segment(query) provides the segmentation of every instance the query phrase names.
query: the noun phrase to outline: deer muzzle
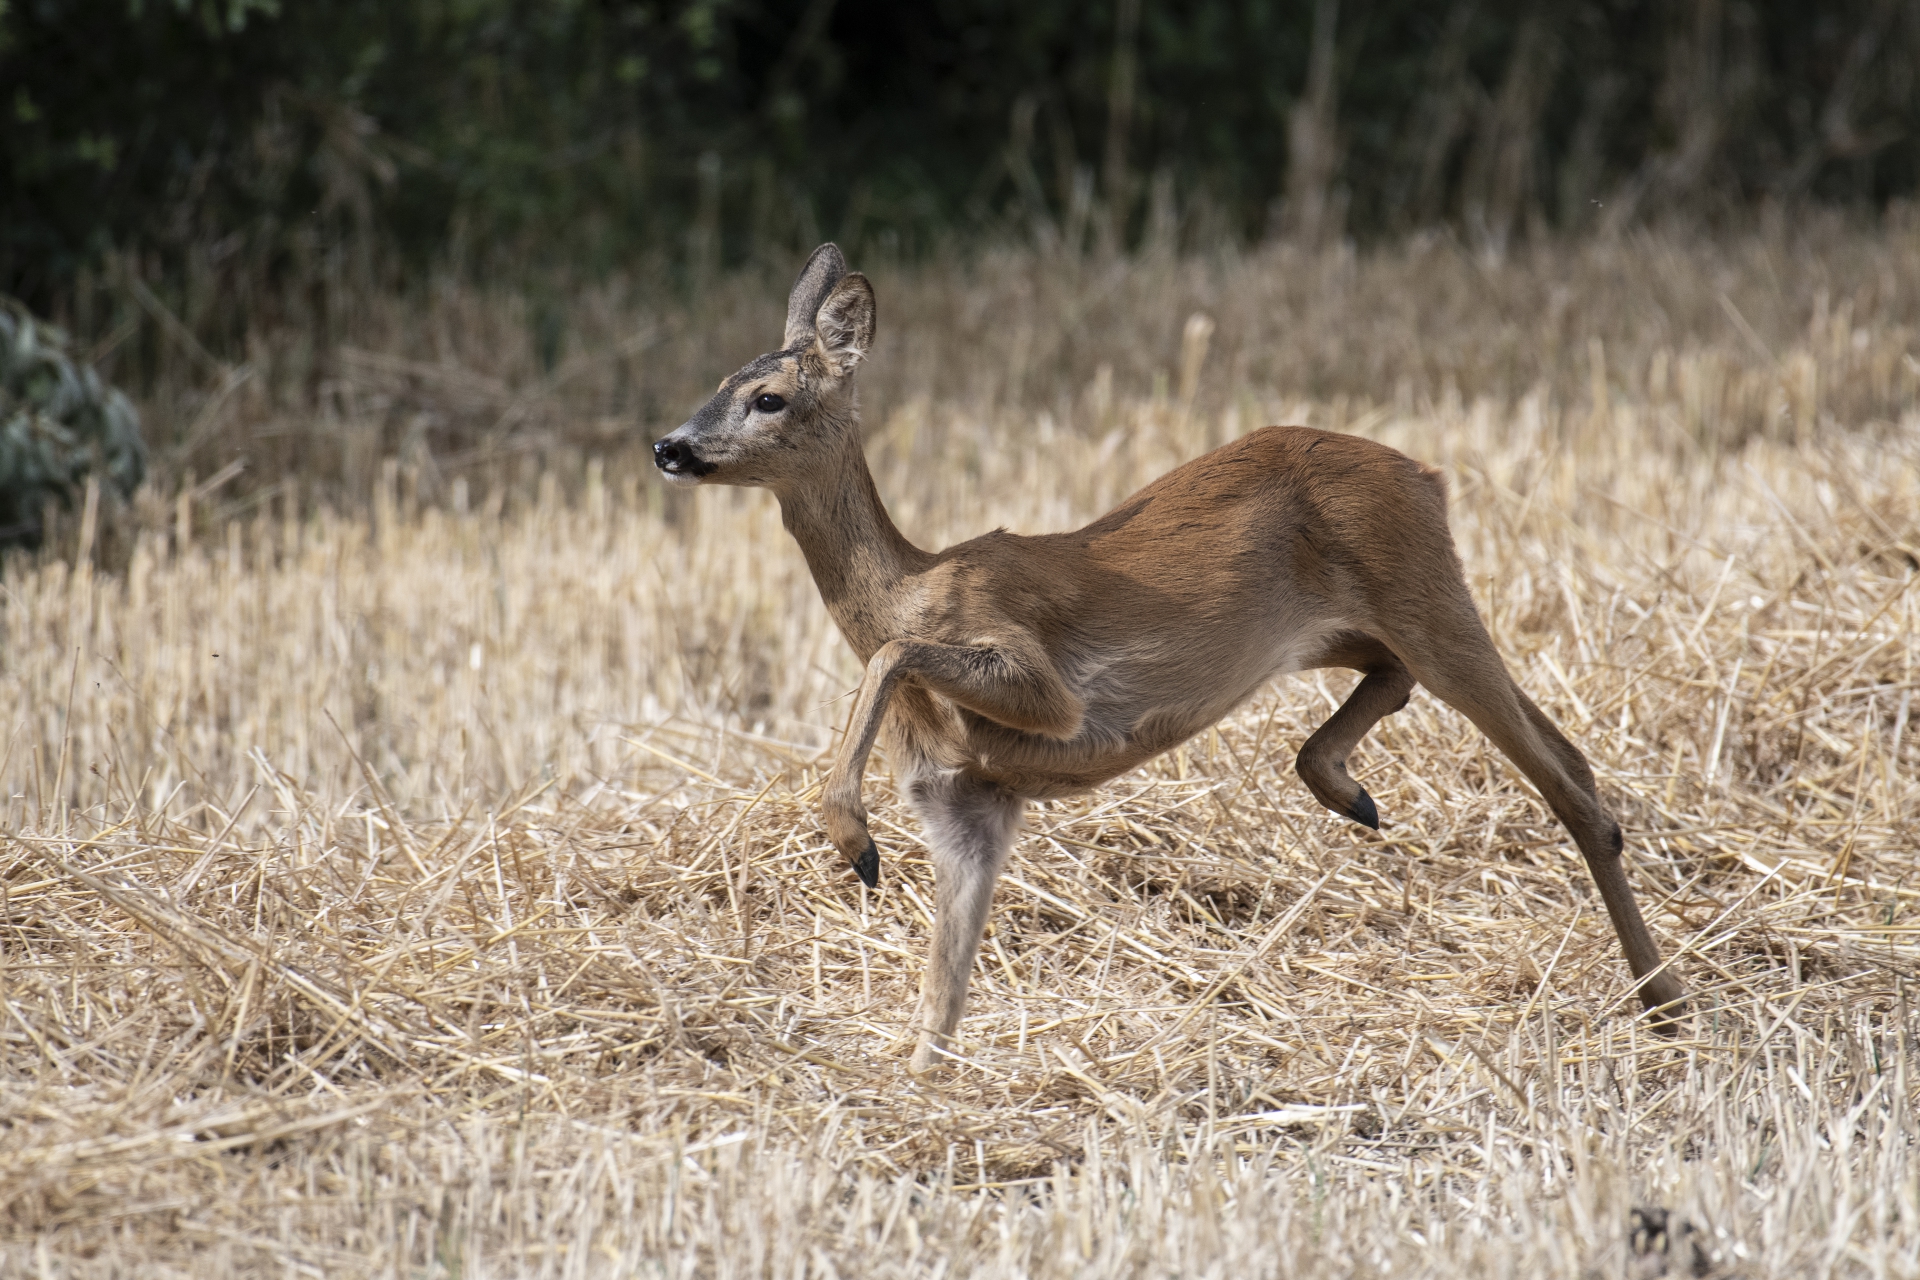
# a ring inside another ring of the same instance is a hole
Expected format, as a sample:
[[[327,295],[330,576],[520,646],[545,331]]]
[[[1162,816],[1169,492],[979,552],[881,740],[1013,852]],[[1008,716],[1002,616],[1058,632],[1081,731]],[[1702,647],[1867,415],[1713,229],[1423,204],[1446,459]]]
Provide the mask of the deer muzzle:
[[[653,449],[655,465],[668,478],[678,480],[696,480],[715,471],[714,464],[702,458],[690,442],[680,438],[678,431],[654,443]]]

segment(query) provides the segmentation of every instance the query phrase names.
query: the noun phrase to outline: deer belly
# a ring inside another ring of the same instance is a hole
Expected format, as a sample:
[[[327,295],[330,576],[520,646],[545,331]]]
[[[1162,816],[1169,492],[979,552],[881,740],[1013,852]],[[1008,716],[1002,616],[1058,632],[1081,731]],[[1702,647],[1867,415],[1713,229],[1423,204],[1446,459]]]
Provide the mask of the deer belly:
[[[1171,749],[1226,717],[1275,678],[1310,667],[1325,647],[1327,637],[1345,629],[1337,620],[1296,627],[1278,626],[1254,632],[1260,642],[1249,646],[1195,643],[1179,661],[1160,663],[1122,682],[1133,697],[1113,699],[1107,716],[1119,711],[1127,743],[1150,756]],[[1090,697],[1089,721],[1102,717],[1096,701]]]
[[[966,712],[969,769],[1031,799],[1052,799],[1083,793],[1181,744],[1227,716],[1273,678],[1306,668],[1324,647],[1327,636],[1345,629],[1338,621],[1300,627],[1272,627],[1258,648],[1225,649],[1217,643],[1156,647],[1157,652],[1138,650],[1122,659],[1088,666],[1073,683],[1086,701],[1086,717],[1080,732],[1071,740],[1050,739],[1005,728]]]

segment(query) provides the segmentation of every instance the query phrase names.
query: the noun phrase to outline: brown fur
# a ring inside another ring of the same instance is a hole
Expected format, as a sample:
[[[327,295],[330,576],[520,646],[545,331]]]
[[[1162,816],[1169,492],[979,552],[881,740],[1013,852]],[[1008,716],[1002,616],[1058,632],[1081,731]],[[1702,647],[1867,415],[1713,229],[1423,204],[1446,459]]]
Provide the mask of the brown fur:
[[[936,930],[919,1009],[915,1070],[930,1066],[954,1033],[996,878],[1011,848],[1026,800],[1077,794],[1127,771],[1214,723],[1278,674],[1335,665],[1364,673],[1347,701],[1300,750],[1295,768],[1322,805],[1376,827],[1374,803],[1345,770],[1346,755],[1379,718],[1401,708],[1416,681],[1469,717],[1517,764],[1572,833],[1597,881],[1646,1005],[1672,1016],[1683,989],[1663,966],[1623,875],[1620,830],[1601,803],[1587,762],[1513,682],[1478,618],[1453,545],[1440,473],[1370,440],[1300,427],[1266,427],[1171,471],[1080,531],[1031,537],[994,532],[931,555],[911,545],[889,520],[861,453],[851,375],[871,343],[875,314],[870,287],[828,244],[815,252],[792,291],[785,348],[736,373],[694,418],[655,447],[669,477],[772,488],[835,621],[867,666],[849,729],[836,756],[823,799],[827,833],[870,884],[878,874],[860,783],[873,744],[881,738],[927,831],[936,869]]]

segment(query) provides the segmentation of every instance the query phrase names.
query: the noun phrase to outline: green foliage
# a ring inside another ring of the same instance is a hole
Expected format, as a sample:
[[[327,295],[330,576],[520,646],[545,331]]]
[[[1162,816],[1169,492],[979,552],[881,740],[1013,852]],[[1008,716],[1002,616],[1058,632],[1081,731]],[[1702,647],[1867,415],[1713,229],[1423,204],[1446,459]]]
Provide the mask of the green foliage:
[[[0,545],[32,543],[39,538],[43,508],[50,499],[69,506],[89,475],[97,476],[128,497],[146,474],[146,453],[135,408],[120,391],[103,383],[94,369],[76,364],[69,352],[66,334],[38,320],[19,302],[0,296]]]
[[[958,229],[1027,229],[1137,244],[1174,219],[1191,239],[1256,238],[1286,226],[1303,144],[1328,156],[1321,184],[1338,232],[1365,236],[1446,224],[1498,246],[1527,227],[1627,223],[1673,211],[1711,218],[1764,201],[1880,204],[1920,187],[1920,9],[1878,0],[1188,0],[515,0],[7,0],[0,20],[0,287],[49,308],[84,267],[110,251],[137,257],[156,284],[200,271],[219,281],[314,280],[341,263],[603,267],[648,255],[703,267],[829,237],[914,249]],[[1310,112],[1316,10],[1328,26],[1325,111]]]

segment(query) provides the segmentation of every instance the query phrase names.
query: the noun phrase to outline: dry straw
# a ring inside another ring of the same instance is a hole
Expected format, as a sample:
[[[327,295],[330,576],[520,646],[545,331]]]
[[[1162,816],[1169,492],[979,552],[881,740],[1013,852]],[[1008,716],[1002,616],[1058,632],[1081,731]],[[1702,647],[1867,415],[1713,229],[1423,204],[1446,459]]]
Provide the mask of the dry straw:
[[[1920,561],[1920,420],[1837,420],[1801,374],[1875,361],[1905,336],[1834,330],[1832,306],[1762,365],[1760,430],[1672,390],[1689,334],[1627,376],[1592,349],[1588,394],[1370,405],[1291,396],[1236,371],[1184,312],[1167,315],[1166,395],[1128,396],[1097,375],[1051,408],[897,395],[870,442],[878,480],[908,534],[933,544],[997,525],[1035,532],[1086,518],[1155,473],[1266,419],[1340,425],[1444,466],[1469,579],[1518,678],[1587,751],[1629,831],[1633,878],[1699,1012],[1676,1041],[1643,1030],[1599,902],[1566,836],[1471,726],[1421,693],[1366,741],[1355,766],[1388,822],[1378,836],[1325,815],[1290,774],[1291,753],[1346,690],[1340,672],[1284,681],[1225,724],[1093,796],[1036,810],[1001,889],[963,1032],[966,1067],[940,1087],[905,1076],[904,1039],[932,892],[922,844],[882,774],[869,785],[886,887],[866,894],[822,838],[815,811],[826,748],[857,677],[765,495],[715,492],[666,508],[625,463],[503,506],[413,510],[402,482],[376,490],[368,520],[261,507],[210,532],[189,520],[140,535],[124,573],[55,561],[11,564],[0,600],[0,798],[0,1270],[39,1275],[1396,1275],[1920,1275],[1913,1052],[1915,570]],[[1886,398],[1912,397],[1913,375],[1894,360]]]

